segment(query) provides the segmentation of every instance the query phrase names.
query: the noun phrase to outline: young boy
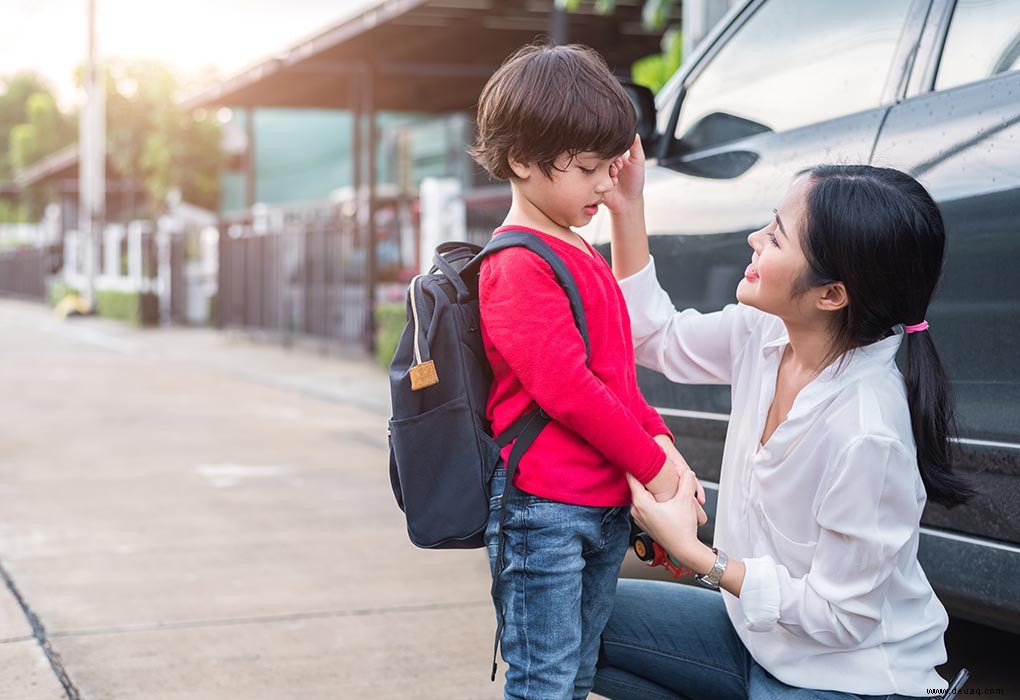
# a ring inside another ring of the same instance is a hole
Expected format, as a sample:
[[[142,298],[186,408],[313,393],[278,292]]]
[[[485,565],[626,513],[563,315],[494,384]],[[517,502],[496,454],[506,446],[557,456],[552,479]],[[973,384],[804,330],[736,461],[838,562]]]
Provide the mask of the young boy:
[[[565,295],[548,264],[526,249],[511,248],[489,256],[481,266],[479,293],[483,342],[495,376],[486,412],[496,435],[538,405],[553,419],[520,460],[503,527],[505,567],[497,575],[495,604],[504,624],[500,640],[506,671],[505,698],[584,699],[592,688],[601,634],[612,608],[617,575],[628,545],[630,493],[625,474],[630,473],[662,501],[676,494],[679,470],[687,468],[660,416],[643,400],[637,385],[630,326],[623,298],[609,265],[571,227],[584,226],[607,201],[612,204],[617,159],[632,145],[637,117],[627,96],[598,53],[580,46],[527,46],[509,58],[486,84],[479,102],[477,142],[470,153],[493,177],[511,181],[512,205],[504,223],[493,235],[517,228],[534,232],[559,254],[577,281],[590,336],[590,363]],[[493,570],[497,551],[500,497],[507,486],[504,469],[494,475],[486,540]],[[503,450],[504,464],[513,444]]]

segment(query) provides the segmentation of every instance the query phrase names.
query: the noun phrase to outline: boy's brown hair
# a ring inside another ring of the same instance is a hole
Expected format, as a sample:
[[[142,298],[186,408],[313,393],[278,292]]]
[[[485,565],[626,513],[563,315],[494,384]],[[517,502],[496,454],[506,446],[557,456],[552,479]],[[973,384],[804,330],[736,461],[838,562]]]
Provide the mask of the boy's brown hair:
[[[476,142],[468,153],[495,178],[505,180],[513,177],[508,158],[536,165],[549,177],[558,157],[566,151],[572,157],[583,152],[594,152],[606,160],[622,154],[631,146],[636,132],[636,115],[631,102],[601,56],[590,48],[579,45],[554,46],[528,45],[509,57],[487,82],[479,99]]]

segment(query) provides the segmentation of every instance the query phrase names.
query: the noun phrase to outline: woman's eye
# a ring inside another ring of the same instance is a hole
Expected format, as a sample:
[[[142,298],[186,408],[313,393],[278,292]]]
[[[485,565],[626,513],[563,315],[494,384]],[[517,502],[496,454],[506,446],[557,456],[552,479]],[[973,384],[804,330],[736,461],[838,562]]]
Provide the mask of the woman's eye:
[[[771,232],[767,234],[770,241],[771,245],[778,248],[778,242],[776,237],[775,234]]]

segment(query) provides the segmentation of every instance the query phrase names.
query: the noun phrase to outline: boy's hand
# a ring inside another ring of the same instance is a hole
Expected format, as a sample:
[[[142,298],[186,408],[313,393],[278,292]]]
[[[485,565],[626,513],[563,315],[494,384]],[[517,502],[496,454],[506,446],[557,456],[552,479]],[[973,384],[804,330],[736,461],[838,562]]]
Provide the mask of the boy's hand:
[[[677,467],[678,471],[681,475],[686,471],[694,472],[687,463],[685,459],[677,450],[670,436],[665,434],[654,436],[654,439],[667,454],[667,460],[673,462]],[[705,494],[704,489],[699,480],[695,477],[696,494],[699,504],[704,505],[705,501]]]
[[[670,500],[674,497],[678,489],[680,481],[679,471],[668,452],[665,461],[663,465],[656,476],[644,485],[658,503]]]
[[[605,195],[604,202],[608,209],[613,213],[619,213],[630,207],[636,206],[643,207],[643,192],[645,159],[639,135],[634,140],[628,152],[619,157],[610,167],[610,174],[615,187]]]

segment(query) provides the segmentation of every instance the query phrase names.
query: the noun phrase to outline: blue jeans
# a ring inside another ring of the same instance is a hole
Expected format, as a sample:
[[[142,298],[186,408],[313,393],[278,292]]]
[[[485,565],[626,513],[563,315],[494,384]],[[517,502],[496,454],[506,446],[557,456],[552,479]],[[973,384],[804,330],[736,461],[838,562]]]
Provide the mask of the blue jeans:
[[[515,488],[509,494],[503,532],[505,538],[504,569],[498,576],[495,597],[497,618],[502,610],[504,625],[500,641],[504,661],[508,664],[504,691],[506,699],[550,700],[585,699],[593,686],[601,634],[612,609],[618,572],[629,543],[629,507],[600,508],[566,504],[534,496]],[[505,470],[499,469],[493,478],[486,541],[494,577],[497,552],[500,501],[505,485]]]
[[[841,692],[797,688],[780,682],[755,662],[733,629],[720,593],[706,589],[670,583],[621,579],[612,616],[603,633],[603,653],[594,688],[596,692],[614,700],[810,700],[908,699],[898,695],[867,696]]]

